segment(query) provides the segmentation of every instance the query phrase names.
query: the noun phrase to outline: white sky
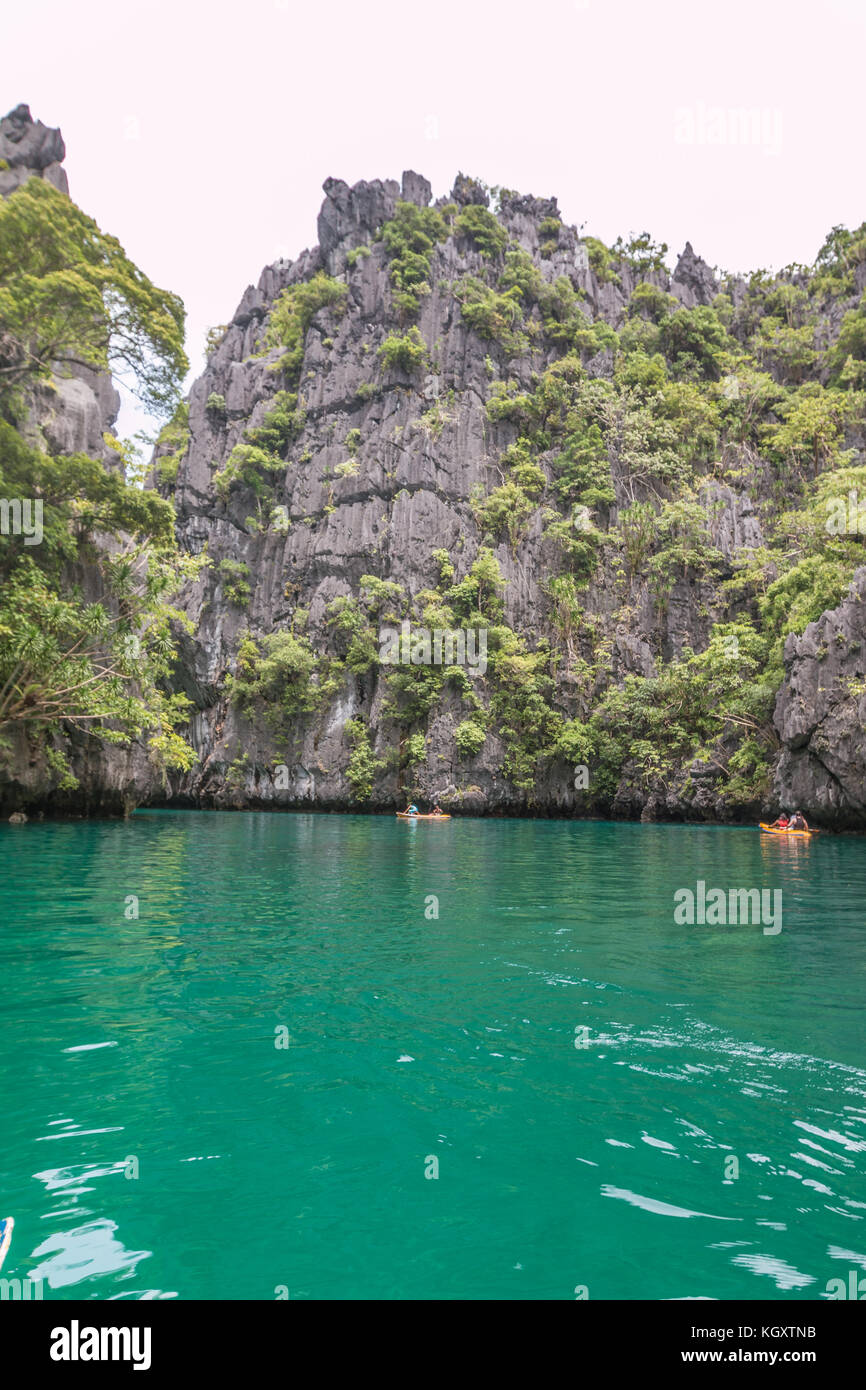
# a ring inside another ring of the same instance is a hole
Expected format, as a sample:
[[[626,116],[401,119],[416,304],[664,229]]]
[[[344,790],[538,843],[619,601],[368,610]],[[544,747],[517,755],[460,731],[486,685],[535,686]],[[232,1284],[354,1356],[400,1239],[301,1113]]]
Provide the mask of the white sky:
[[[0,114],[25,101],[35,118],[63,129],[71,194],[157,283],[182,295],[188,311],[188,351],[197,375],[206,327],[225,322],[265,264],[314,244],[323,179],[396,178],[412,167],[432,181],[435,197],[450,190],[457,170],[537,196],[557,195],[563,217],[607,241],[646,229],[678,254],[687,239],[712,265],[741,270],[812,260],[831,225],[858,225],[866,216],[864,192],[866,0],[730,0],[709,6],[704,0],[534,0],[441,0],[421,5],[408,0],[94,0],[26,0],[3,14]],[[763,112],[757,143],[743,143],[718,110]],[[141,423],[125,408],[119,427],[128,434]]]

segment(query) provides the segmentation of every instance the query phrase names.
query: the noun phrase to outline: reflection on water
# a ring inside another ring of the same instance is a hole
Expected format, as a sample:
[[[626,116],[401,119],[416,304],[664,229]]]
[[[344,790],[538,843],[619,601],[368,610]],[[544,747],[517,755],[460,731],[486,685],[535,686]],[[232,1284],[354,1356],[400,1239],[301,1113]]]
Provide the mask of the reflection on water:
[[[127,1251],[115,1236],[116,1224],[106,1219],[96,1219],[79,1226],[51,1234],[34,1249],[31,1258],[40,1262],[28,1274],[32,1280],[45,1279],[50,1289],[59,1289],[69,1285],[77,1285],[92,1275],[119,1275],[126,1278],[134,1274],[137,1263],[150,1255],[149,1251]]]

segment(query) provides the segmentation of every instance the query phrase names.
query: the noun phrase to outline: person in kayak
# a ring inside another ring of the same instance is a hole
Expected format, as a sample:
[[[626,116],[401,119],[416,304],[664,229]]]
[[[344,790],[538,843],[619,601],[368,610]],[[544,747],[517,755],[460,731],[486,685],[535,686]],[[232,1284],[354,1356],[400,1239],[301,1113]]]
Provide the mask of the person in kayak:
[[[443,814],[441,809],[437,803],[434,807],[432,813],[433,815],[438,816]]]
[[[789,823],[787,828],[790,830],[805,831],[809,830],[808,825],[801,811],[797,810],[794,814]]]
[[[412,802],[407,808],[404,814],[409,815],[418,815],[419,813],[417,806]]]
[[[771,824],[771,829],[779,829],[784,830],[789,827],[789,819],[786,813],[782,812],[778,818]]]

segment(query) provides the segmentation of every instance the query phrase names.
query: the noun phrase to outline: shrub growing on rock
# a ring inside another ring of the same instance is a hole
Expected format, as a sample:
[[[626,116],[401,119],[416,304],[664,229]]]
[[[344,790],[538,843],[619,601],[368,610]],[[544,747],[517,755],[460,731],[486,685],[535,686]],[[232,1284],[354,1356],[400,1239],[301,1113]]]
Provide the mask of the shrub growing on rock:
[[[455,743],[461,759],[471,759],[478,755],[486,740],[486,734],[484,729],[475,721],[468,719],[461,722],[455,730]]]
[[[385,368],[389,370],[398,369],[410,374],[420,371],[426,363],[428,353],[418,327],[414,326],[403,335],[390,333],[377,351]]]

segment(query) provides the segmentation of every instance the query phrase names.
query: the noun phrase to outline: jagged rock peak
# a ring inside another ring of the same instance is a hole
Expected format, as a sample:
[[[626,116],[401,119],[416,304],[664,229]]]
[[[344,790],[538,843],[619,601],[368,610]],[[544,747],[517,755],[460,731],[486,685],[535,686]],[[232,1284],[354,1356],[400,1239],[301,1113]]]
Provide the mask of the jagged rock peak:
[[[690,242],[687,241],[684,249],[677,263],[672,279],[673,283],[672,288],[679,285],[686,293],[684,297],[689,308],[696,304],[709,305],[719,290],[712,269],[702,258],[696,255]]]
[[[540,221],[548,217],[560,217],[557,197],[539,198],[529,194],[523,194],[510,190],[502,190],[499,201],[500,213],[507,217],[521,216]]]
[[[25,165],[32,169],[44,169],[53,163],[62,162],[65,157],[65,146],[60,130],[46,127],[41,121],[34,122],[27,104],[19,104],[0,121],[0,155],[12,166]]]
[[[451,195],[451,200],[459,205],[464,206],[472,204],[479,204],[487,207],[489,203],[489,194],[485,187],[482,183],[463,174],[458,173]]]
[[[350,187],[343,179],[327,178],[322,186],[326,196],[318,217],[318,241],[322,258],[331,271],[342,268],[342,255],[368,240],[393,216],[398,199],[423,208],[428,207],[432,200],[432,186],[426,178],[413,170],[403,171],[400,185],[394,180],[360,181]],[[503,189],[499,196],[499,214],[510,224],[536,223],[549,217],[560,218],[557,198],[540,198]],[[436,208],[448,204],[490,206],[490,192],[480,181],[459,173],[450,194],[437,200]],[[695,265],[704,265],[691,253]],[[712,284],[712,275],[707,269]]]
[[[403,172],[401,185],[394,180],[359,181],[351,187],[342,179],[328,178],[322,186],[326,196],[318,217],[317,228],[321,254],[331,269],[329,258],[339,249],[345,252],[365,242],[393,217],[397,201],[401,199],[426,208],[432,199],[432,188],[428,180],[413,170]]]
[[[322,186],[326,196],[319,215],[317,224],[319,243],[322,252],[325,257],[344,243],[350,243],[350,247],[362,243],[385,222],[392,217],[396,203],[401,194],[400,186],[393,180],[368,182],[363,180],[350,187],[341,179],[328,178]]]
[[[46,127],[41,121],[33,121],[29,107],[22,103],[9,112],[0,122],[0,196],[7,195],[33,175],[45,178],[61,191],[68,194],[68,184],[65,172],[61,166],[66,154],[65,144],[59,129]]]
[[[413,203],[420,207],[426,207],[430,204],[432,197],[432,187],[428,180],[414,171],[410,170],[402,173],[402,201]]]

